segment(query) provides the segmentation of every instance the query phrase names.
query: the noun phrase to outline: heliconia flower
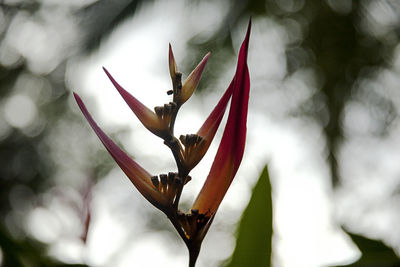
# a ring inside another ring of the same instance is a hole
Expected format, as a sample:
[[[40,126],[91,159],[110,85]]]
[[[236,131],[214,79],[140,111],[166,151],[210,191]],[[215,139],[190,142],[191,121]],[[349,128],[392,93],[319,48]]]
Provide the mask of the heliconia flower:
[[[158,186],[154,185],[154,182],[152,182],[152,176],[144,169],[134,161],[110,139],[101,129],[96,123],[93,119],[80,97],[74,92],[74,96],[79,107],[92,128],[99,138],[107,150],[140,193],[151,203],[155,206],[161,209],[165,207],[171,203],[171,199],[169,199],[166,195],[162,193]]]
[[[182,88],[177,89],[180,90],[178,99],[178,105],[181,105],[187,101],[191,96],[197,87],[201,78],[204,69],[210,55],[210,52],[208,52],[201,61],[196,67],[189,75],[183,83]],[[178,72],[177,67],[173,53],[172,48],[170,43],[169,46],[169,66],[170,74],[173,84],[173,88],[177,87],[176,80],[176,76]]]
[[[247,31],[246,36],[240,48],[237,67],[233,82],[233,88],[231,104],[228,118],[221,142],[208,176],[200,192],[193,205],[192,209],[199,213],[207,217],[211,217],[215,214],[232,181],[236,174],[242,159],[244,151],[246,135],[246,125],[247,117],[250,82],[249,74],[247,64],[247,55],[251,26],[250,20]]]
[[[181,96],[181,104],[185,103],[191,96],[197,87],[199,83],[202,73],[210,55],[210,52],[208,52],[197,66],[189,75],[183,83],[182,87]]]
[[[171,114],[157,114],[149,109],[133,96],[128,92],[121,86],[116,81],[111,75],[106,68],[103,67],[103,69],[117,90],[128,105],[145,127],[153,133],[158,136],[163,137],[168,133],[169,127],[169,121],[170,123],[168,116]]]
[[[169,45],[169,68],[173,89],[166,92],[173,95],[173,101],[163,107],[156,107],[154,113],[119,85],[107,70],[103,68],[109,78],[122,97],[145,127],[155,134],[164,139],[164,144],[170,148],[177,164],[178,172],[152,176],[134,161],[107,136],[98,126],[89,113],[80,97],[74,92],[74,96],[78,105],[92,128],[108,151],[139,192],[150,202],[165,213],[189,249],[189,266],[194,266],[199,253],[202,241],[207,232],[217,210],[238,170],[243,156],[246,136],[246,128],[250,83],[250,79],[247,64],[247,54],[249,43],[251,24],[250,20],[245,38],[240,49],[236,71],[233,79],[223,95],[215,107],[196,134],[182,135],[178,140],[174,135],[174,123],[180,106],[188,100],[198,85],[202,74],[211,53],[208,53],[182,84],[181,75],[178,71],[171,45]],[[188,174],[198,163],[202,159],[209,147],[221,122],[230,99],[231,103],[228,119],[221,142],[207,178],[189,213],[185,213],[179,210],[179,201],[184,186],[191,178]]]

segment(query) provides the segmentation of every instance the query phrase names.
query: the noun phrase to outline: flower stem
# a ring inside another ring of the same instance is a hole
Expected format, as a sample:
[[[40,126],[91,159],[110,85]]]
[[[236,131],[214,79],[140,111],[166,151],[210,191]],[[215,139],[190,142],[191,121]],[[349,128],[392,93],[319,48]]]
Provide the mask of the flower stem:
[[[177,231],[181,238],[185,243],[187,246],[188,239],[185,234],[179,222],[177,215],[176,210],[172,209],[173,210],[169,209],[170,210],[164,210],[164,212],[167,216],[173,225],[174,227]]]
[[[198,246],[198,244],[188,243],[189,257],[189,267],[195,267],[195,264],[197,260],[200,250],[200,246]]]
[[[182,78],[182,74],[176,71],[176,76],[173,81],[173,101],[176,105],[172,112],[170,121],[168,134],[164,138],[164,144],[168,146],[172,152],[177,166],[179,176],[181,180],[181,184],[178,186],[174,201],[170,207],[162,209],[169,219],[188,248],[189,254],[189,267],[195,267],[196,262],[200,251],[201,241],[194,239],[186,233],[179,219],[181,213],[178,208],[179,202],[185,182],[190,171],[186,167],[182,153],[182,148],[180,145],[179,141],[174,134],[174,126],[178,112],[182,104],[181,100]]]

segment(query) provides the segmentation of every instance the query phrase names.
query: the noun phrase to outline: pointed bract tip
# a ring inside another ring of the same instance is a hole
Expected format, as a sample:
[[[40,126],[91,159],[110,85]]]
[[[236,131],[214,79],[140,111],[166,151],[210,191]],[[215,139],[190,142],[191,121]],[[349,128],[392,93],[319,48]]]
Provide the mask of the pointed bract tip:
[[[83,102],[80,97],[76,92],[73,92],[73,95],[79,106],[81,106],[81,105]]]
[[[247,60],[248,49],[250,36],[251,31],[252,21],[250,17],[249,21],[246,34],[243,42],[240,49],[239,54],[239,61],[241,58],[241,54],[244,54],[245,58],[244,60]]]
[[[112,77],[108,70],[103,66],[102,67],[103,71],[105,72],[107,76],[111,79]]]
[[[212,53],[208,52],[197,66],[190,74],[184,82],[182,86],[181,99],[181,104],[185,103],[190,97],[193,93],[197,87],[198,85],[204,69],[206,65],[211,54]]]
[[[155,113],[149,109],[132,95],[121,86],[112,76],[105,68],[103,68],[106,74],[114,86],[128,105],[133,112],[146,128],[158,136],[162,135],[166,131],[167,125],[161,122]]]
[[[168,60],[169,66],[170,76],[174,84],[176,77],[177,67],[176,63],[172,49],[171,43],[169,43],[169,51]]]
[[[248,43],[248,39],[250,35],[252,23],[252,21],[251,17],[250,17],[247,30],[245,40],[247,40]]]

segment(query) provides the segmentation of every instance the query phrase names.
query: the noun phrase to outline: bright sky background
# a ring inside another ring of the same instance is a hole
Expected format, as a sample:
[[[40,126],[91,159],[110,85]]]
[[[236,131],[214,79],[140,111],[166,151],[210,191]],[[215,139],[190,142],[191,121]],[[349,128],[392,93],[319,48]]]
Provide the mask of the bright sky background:
[[[285,73],[284,56],[284,46],[290,37],[272,21],[254,18],[249,53],[249,66],[252,86],[249,107],[247,147],[241,167],[219,210],[214,223],[202,247],[198,267],[215,266],[216,262],[228,257],[234,248],[234,226],[247,203],[252,186],[266,163],[270,165],[274,199],[274,266],[295,267],[299,266],[312,267],[352,261],[359,255],[333,219],[332,194],[323,148],[324,142],[320,128],[312,122],[305,122],[293,118],[282,120],[269,114],[273,107],[285,112],[315,90],[300,78],[281,84],[281,80]],[[175,169],[172,156],[159,139],[148,132],[134,116],[107,78],[100,67],[105,66],[119,83],[150,108],[168,102],[169,98],[165,93],[170,87],[167,59],[168,43],[172,43],[178,66],[183,60],[184,45],[194,32],[210,31],[219,20],[219,12],[223,12],[223,1],[220,9],[216,9],[214,4],[202,3],[194,10],[187,9],[183,4],[171,5],[165,1],[156,1],[155,5],[146,5],[138,14],[115,30],[107,40],[103,42],[98,52],[70,64],[68,70],[70,86],[82,96],[99,125],[109,133],[116,127],[128,127],[133,131],[120,140],[135,160],[152,173],[163,173]],[[170,240],[167,234],[155,233],[142,234],[146,229],[140,214],[142,209],[153,209],[131,185],[117,167],[97,186],[94,201],[94,221],[88,246],[80,256],[95,266],[109,266],[111,260],[113,266],[186,266],[187,254],[183,244]],[[183,134],[196,131],[224,91],[233,75],[236,60],[229,70],[214,87],[215,91],[204,93],[204,98],[194,95],[178,115],[176,133]],[[201,187],[216,151],[224,124],[221,124],[220,131],[202,163],[192,173],[193,180],[185,189],[183,198],[192,201]],[[53,247],[53,253],[66,258],[75,258],[77,248],[72,243],[69,249]],[[247,22],[243,21],[242,26],[234,30],[234,47],[237,52],[244,37]],[[277,86],[286,88],[285,93],[279,92],[271,93],[270,89]],[[118,207],[119,202],[129,200],[132,205],[128,207]],[[135,220],[125,223],[128,217],[126,208],[133,214]],[[117,253],[118,257],[110,258],[120,246],[124,246],[124,251]],[[180,31],[179,25],[185,23],[184,31]],[[128,234],[131,242],[123,243]],[[206,20],[199,14],[207,14]],[[167,220],[162,215],[159,220]]]
[[[285,47],[302,42],[303,33],[297,21],[286,19],[290,33],[272,19],[253,17],[248,63],[251,77],[247,146],[241,167],[221,206],[202,247],[197,267],[216,266],[219,261],[229,257],[234,248],[234,233],[237,222],[250,197],[250,191],[265,164],[269,164],[274,200],[274,266],[294,267],[301,266],[309,267],[326,266],[354,261],[360,255],[338,225],[344,224],[353,232],[381,240],[400,251],[399,195],[393,190],[399,186],[400,160],[400,124],[397,117],[384,137],[379,135],[384,112],[369,102],[374,94],[391,100],[397,111],[400,104],[400,51],[399,47],[390,62],[373,77],[358,81],[343,113],[343,129],[345,136],[337,155],[342,186],[332,192],[325,150],[325,137],[321,126],[310,118],[292,115],[316,92],[318,86],[312,69],[303,68],[286,78]],[[153,174],[165,173],[176,169],[172,155],[160,139],[149,133],[132,113],[100,68],[105,65],[119,83],[150,108],[171,101],[166,92],[170,87],[168,64],[168,43],[172,44],[178,66],[184,61],[187,41],[194,36],[210,36],[226,14],[231,1],[198,1],[197,5],[187,5],[182,1],[159,1],[143,4],[134,16],[115,29],[109,37],[102,40],[99,49],[88,56],[74,54],[84,33],[74,13],[94,0],[64,1],[43,0],[38,13],[32,16],[26,12],[19,12],[12,21],[0,49],[0,65],[10,67],[23,58],[28,70],[19,76],[9,96],[0,103],[0,139],[8,135],[15,126],[28,136],[34,136],[47,125],[40,118],[40,106],[59,92],[39,75],[56,75],[62,68],[55,70],[65,60],[67,64],[67,87],[80,94],[99,125],[109,134],[119,133],[119,140],[136,161]],[[75,189],[81,187],[86,175],[77,162],[93,152],[84,149],[93,143],[102,146],[87,124],[83,124],[87,131],[78,131],[82,125],[78,122],[72,127],[61,120],[51,127],[51,134],[46,140],[51,146],[50,156],[59,169],[54,178],[56,186],[41,196],[44,206],[24,202],[31,189],[18,186],[10,193],[10,202],[19,213],[13,216],[23,223],[28,235],[51,245],[50,253],[67,262],[86,262],[92,266],[187,266],[187,252],[174,230],[151,232],[147,222],[150,217],[156,222],[168,222],[163,214],[146,202],[117,166],[94,187],[93,220],[86,247],[78,238],[82,229],[76,212],[64,202],[80,200]],[[229,63],[230,67],[204,94],[194,96],[181,108],[176,125],[176,135],[196,132],[232,79],[236,62],[233,58]],[[388,1],[362,1],[365,8],[359,22],[359,28],[375,37],[384,36],[400,18]],[[186,186],[182,200],[191,205],[207,175],[224,127],[223,122],[205,159],[191,172],[193,180]],[[247,24],[247,19],[231,29],[236,54],[244,37]],[[303,1],[276,1],[285,8],[301,8]],[[82,116],[71,95],[70,108]],[[346,2],[325,0],[330,6]],[[0,26],[6,16],[0,11]],[[211,62],[216,51],[211,51]],[[12,220],[7,226],[12,230]]]

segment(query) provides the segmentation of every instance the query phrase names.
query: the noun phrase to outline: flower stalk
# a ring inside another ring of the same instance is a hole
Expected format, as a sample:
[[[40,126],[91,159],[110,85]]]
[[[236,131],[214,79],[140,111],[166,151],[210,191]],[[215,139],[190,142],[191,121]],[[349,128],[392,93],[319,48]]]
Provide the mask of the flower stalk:
[[[80,97],[74,92],[74,96],[79,107],[92,128],[110,154],[140,193],[151,203],[165,214],[177,231],[189,250],[189,267],[194,267],[199,254],[202,242],[211,225],[217,210],[237,171],[243,157],[246,135],[246,127],[250,82],[249,73],[247,65],[247,55],[251,26],[250,20],[246,35],[239,52],[236,71],[231,83],[207,119],[195,134],[181,135],[178,139],[174,134],[174,127],[179,109],[190,98],[197,87],[209,57],[211,53],[207,53],[197,66],[182,83],[182,75],[178,70],[171,45],[169,45],[169,70],[173,88],[166,93],[172,96],[172,102],[154,108],[154,112],[144,105],[121,86],[113,77],[107,69],[103,68],[110,81],[145,128],[162,139],[165,145],[170,148],[176,163],[177,171],[158,175],[151,175],[137,163],[133,160],[108,137],[95,122]],[[207,151],[224,116],[229,100],[231,101],[227,123],[216,155],[208,176],[190,211],[186,213],[179,209],[179,201],[184,187],[191,179],[189,173],[200,161]]]

